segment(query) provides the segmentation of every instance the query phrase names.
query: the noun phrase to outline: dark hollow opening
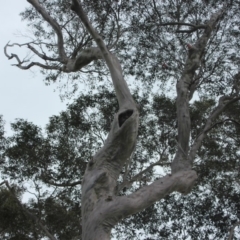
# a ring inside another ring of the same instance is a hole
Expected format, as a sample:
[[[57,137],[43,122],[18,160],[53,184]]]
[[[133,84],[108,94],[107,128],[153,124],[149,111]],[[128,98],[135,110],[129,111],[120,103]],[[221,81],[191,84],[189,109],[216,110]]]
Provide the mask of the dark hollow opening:
[[[121,115],[120,113],[118,119],[119,125],[120,128],[126,120],[133,114],[133,110],[131,109],[130,109],[126,110],[126,111],[121,113]]]

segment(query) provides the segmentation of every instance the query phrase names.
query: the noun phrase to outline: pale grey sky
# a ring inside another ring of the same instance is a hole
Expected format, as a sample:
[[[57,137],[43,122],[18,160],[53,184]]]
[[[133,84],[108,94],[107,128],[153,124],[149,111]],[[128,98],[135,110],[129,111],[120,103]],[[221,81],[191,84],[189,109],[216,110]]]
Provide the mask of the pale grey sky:
[[[9,123],[14,121],[15,118],[23,118],[43,127],[48,122],[48,118],[52,115],[57,114],[62,110],[66,109],[66,102],[61,102],[58,91],[54,92],[57,86],[45,86],[42,80],[43,76],[38,72],[36,67],[32,72],[28,70],[24,71],[10,65],[17,62],[13,60],[8,60],[5,56],[3,50],[4,47],[8,41],[22,43],[26,41],[26,39],[15,36],[20,30],[22,34],[27,33],[26,24],[22,22],[19,14],[29,3],[25,0],[6,0],[0,9],[0,64],[0,71],[1,75],[0,80],[0,113],[6,122],[6,129],[9,134]]]

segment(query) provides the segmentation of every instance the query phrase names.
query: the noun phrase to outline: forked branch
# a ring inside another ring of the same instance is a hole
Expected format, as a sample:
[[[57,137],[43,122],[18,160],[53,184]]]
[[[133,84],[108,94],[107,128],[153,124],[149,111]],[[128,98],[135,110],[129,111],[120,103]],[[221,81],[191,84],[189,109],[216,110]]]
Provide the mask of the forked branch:
[[[14,59],[18,62],[14,65],[21,69],[26,70],[32,67],[36,66],[44,69],[51,70],[55,70],[66,73],[79,71],[93,61],[98,59],[102,59],[103,57],[100,49],[96,47],[90,47],[86,48],[87,42],[88,44],[92,37],[88,37],[88,31],[83,32],[80,42],[77,36],[71,34],[66,27],[69,20],[61,27],[56,20],[49,14],[42,4],[40,4],[38,0],[27,0],[41,15],[45,21],[49,23],[50,27],[53,29],[57,36],[57,44],[53,44],[42,42],[32,42],[21,44],[16,43],[12,44],[8,44],[4,47],[4,51],[5,55],[8,59]],[[16,53],[10,54],[7,53],[7,48],[17,46],[21,47],[26,46],[30,51],[41,60],[31,61],[30,58],[25,58],[22,60]],[[72,52],[67,54],[64,47],[64,43],[63,30],[67,33],[70,38],[73,43],[74,41]],[[50,45],[57,48],[58,56],[54,57],[49,56],[44,52],[42,47],[47,47]],[[121,35],[119,26],[117,26],[117,37],[115,42],[108,47],[112,48],[115,46],[119,39]],[[32,45],[38,46],[39,49],[36,48]]]
[[[44,60],[52,61],[57,62],[60,60],[56,58],[52,58],[42,54],[30,45],[30,43],[20,44],[16,43],[10,44],[9,43],[5,45],[4,49],[4,53],[5,55],[9,60],[14,58],[17,60],[17,64],[13,64],[13,66],[16,66],[23,70],[27,70],[34,66],[36,66],[40,67],[44,69],[51,70],[61,70],[61,67],[56,63],[50,65],[41,63],[40,62],[30,62],[31,61],[28,59],[20,60],[20,59],[17,54],[13,54],[9,55],[7,52],[7,49],[8,47],[19,46],[19,47],[27,45],[27,47],[33,51],[33,52]],[[27,64],[24,64],[28,62],[29,62],[31,63]]]
[[[38,0],[27,0],[41,15],[44,19],[46,21],[47,21],[54,30],[57,36],[58,44],[58,50],[60,58],[60,62],[62,63],[66,63],[67,61],[67,56],[65,52],[64,46],[64,42],[62,33],[61,28],[55,19],[52,18],[40,4]]]

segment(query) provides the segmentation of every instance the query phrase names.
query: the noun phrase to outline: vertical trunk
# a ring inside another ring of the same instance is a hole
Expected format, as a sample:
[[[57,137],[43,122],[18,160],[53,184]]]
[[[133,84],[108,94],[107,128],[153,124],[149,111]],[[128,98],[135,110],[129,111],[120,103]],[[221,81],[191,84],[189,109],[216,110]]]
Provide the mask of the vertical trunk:
[[[117,185],[117,181],[121,170],[126,161],[128,160],[134,148],[137,134],[138,120],[138,113],[137,109],[133,108],[132,111],[124,111],[120,110],[116,115],[112,124],[111,130],[106,141],[104,146],[97,152],[89,163],[83,178],[82,187],[82,225],[83,239],[95,239],[92,234],[96,234],[96,239],[110,239],[111,228],[117,223],[119,219],[113,219],[114,214],[109,218],[107,208],[108,204],[112,203],[115,196],[115,190]],[[121,120],[123,114],[125,114],[125,118]]]
[[[94,156],[89,162],[88,166],[84,175],[82,186],[82,217],[83,227],[82,231],[84,240],[90,240],[99,239],[104,240],[110,239],[111,228],[120,220],[120,216],[116,217],[114,213],[109,216],[108,207],[112,202],[115,195],[115,191],[120,173],[123,167],[129,159],[133,151],[136,141],[138,129],[138,109],[132,97],[126,82],[123,77],[121,66],[116,56],[109,52],[103,41],[91,24],[80,3],[78,0],[72,0],[72,10],[75,11],[97,44],[106,63],[110,71],[112,80],[119,106],[119,111],[115,116],[109,133],[104,145]]]

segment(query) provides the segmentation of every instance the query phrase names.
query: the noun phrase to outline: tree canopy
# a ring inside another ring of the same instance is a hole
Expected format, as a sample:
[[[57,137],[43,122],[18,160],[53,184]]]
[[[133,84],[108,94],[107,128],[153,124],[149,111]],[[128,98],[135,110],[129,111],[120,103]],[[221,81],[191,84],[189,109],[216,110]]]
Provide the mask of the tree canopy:
[[[192,167],[198,174],[198,179],[194,187],[183,176],[183,184],[164,193],[165,198],[152,201],[145,209],[127,218],[120,219],[111,234],[118,239],[177,239],[233,239],[239,237],[239,217],[240,153],[240,107],[239,38],[240,34],[239,19],[240,1],[205,1],[201,0],[185,1],[181,0],[165,1],[150,0],[146,1],[125,0],[119,1],[62,1],[28,0],[30,6],[21,13],[23,20],[27,22],[32,32],[31,41],[24,43],[8,43],[4,50],[7,57],[14,60],[18,68],[25,70],[32,68],[40,70],[47,84],[57,84],[64,90],[66,84],[73,86],[66,94],[75,93],[73,103],[63,112],[56,116],[51,116],[45,130],[23,119],[18,119],[12,124],[13,136],[4,136],[4,122],[1,117],[0,140],[1,165],[0,212],[0,236],[5,240],[16,239],[81,239],[84,213],[80,211],[86,194],[82,177],[88,175],[97,162],[96,152],[104,151],[114,133],[116,117],[125,137],[120,143],[127,154],[118,151],[116,163],[123,155],[124,163],[117,165],[118,170],[111,166],[113,174],[119,172],[108,185],[114,187],[111,194],[104,196],[106,202],[115,202],[115,197],[134,196],[146,186],[159,186],[167,178],[177,176],[180,171],[191,172]],[[25,58],[9,52],[11,47],[25,46],[30,54]],[[135,103],[131,99],[127,104],[123,96],[129,96],[126,88],[120,92],[123,83],[119,84],[121,76],[125,77]],[[134,114],[139,114],[140,118],[137,141],[126,138],[130,135],[133,139],[130,125],[137,131],[137,121]],[[96,181],[95,192],[100,191],[105,184],[101,178]],[[27,193],[32,195],[27,202],[23,202],[22,197]],[[177,192],[188,194],[184,196]]]

